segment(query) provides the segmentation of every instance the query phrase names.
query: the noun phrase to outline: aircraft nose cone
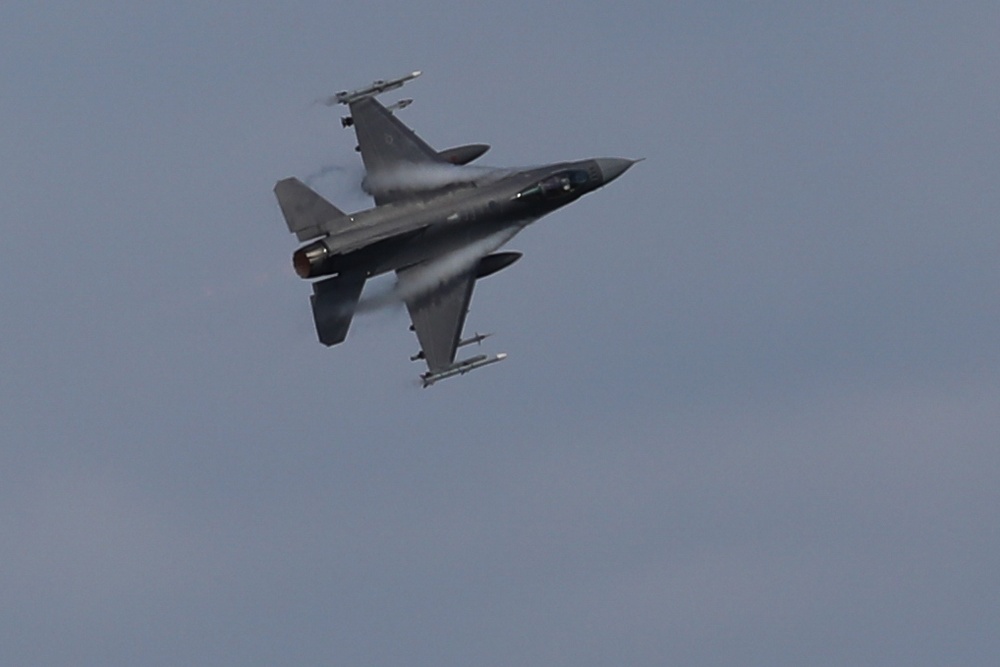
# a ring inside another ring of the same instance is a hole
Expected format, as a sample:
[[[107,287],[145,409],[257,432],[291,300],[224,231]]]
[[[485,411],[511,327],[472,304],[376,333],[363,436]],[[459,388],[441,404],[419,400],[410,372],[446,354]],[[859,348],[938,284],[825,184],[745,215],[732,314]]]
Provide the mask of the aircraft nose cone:
[[[604,184],[606,184],[617,178],[637,161],[620,158],[599,158],[595,160],[602,175]]]

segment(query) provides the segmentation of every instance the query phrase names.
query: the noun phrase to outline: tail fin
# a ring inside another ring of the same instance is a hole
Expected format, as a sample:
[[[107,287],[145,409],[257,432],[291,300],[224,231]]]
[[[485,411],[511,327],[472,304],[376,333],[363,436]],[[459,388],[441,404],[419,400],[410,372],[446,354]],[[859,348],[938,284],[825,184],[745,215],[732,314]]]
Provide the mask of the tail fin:
[[[290,232],[295,233],[301,242],[348,225],[351,221],[350,217],[296,178],[288,178],[278,182],[274,187],[274,191]]]

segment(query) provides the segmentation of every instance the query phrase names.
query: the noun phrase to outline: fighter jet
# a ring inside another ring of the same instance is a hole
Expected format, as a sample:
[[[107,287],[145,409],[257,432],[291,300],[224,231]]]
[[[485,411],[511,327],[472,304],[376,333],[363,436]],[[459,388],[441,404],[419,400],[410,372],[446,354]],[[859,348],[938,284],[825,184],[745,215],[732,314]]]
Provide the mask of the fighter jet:
[[[623,158],[598,158],[517,169],[495,169],[465,166],[487,151],[488,145],[472,144],[436,152],[375,97],[400,86],[420,73],[408,76],[337,95],[330,99],[348,106],[350,114],[342,124],[353,128],[366,173],[364,187],[374,198],[376,207],[347,214],[295,178],[282,179],[273,189],[290,232],[305,244],[293,253],[292,264],[299,277],[312,281],[311,305],[319,341],[330,347],[345,340],[367,278],[393,271],[397,274],[392,296],[406,304],[421,349],[410,359],[426,361],[427,369],[420,377],[423,387],[503,360],[507,354],[479,355],[456,361],[458,347],[481,343],[486,334],[463,338],[462,331],[476,281],[509,266],[521,257],[521,252],[496,252],[527,225],[616,179],[637,161]]]

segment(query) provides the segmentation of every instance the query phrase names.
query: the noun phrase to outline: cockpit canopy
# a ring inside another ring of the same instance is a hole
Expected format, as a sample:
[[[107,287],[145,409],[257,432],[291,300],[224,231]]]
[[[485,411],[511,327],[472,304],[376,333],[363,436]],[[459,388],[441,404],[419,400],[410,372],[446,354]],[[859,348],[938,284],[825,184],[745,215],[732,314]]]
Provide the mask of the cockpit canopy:
[[[559,172],[520,192],[516,195],[517,199],[533,198],[548,199],[553,199],[567,196],[577,191],[589,182],[590,178],[586,170],[574,169]]]

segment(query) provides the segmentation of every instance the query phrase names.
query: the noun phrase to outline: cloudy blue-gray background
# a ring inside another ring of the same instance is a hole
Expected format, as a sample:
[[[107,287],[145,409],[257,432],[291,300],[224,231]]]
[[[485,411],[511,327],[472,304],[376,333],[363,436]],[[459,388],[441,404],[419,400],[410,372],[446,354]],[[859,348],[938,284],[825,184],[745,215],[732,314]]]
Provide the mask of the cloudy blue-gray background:
[[[0,665],[995,665],[1000,651],[1000,322],[1000,129],[1000,8],[993,2],[774,3],[322,2],[3,2],[0,16]],[[270,191],[276,179],[297,174],[346,209],[366,207],[352,137],[315,98],[414,69],[426,74],[399,94],[418,100],[401,117],[437,148],[479,141],[495,146],[483,162],[510,166],[598,156],[647,157],[616,183],[531,227],[511,244],[525,259],[477,287],[468,330],[496,331],[488,350],[510,352],[509,361],[423,392],[414,386],[416,344],[401,310],[360,317],[345,345],[328,351],[314,340],[306,286],[289,269],[293,247]]]

